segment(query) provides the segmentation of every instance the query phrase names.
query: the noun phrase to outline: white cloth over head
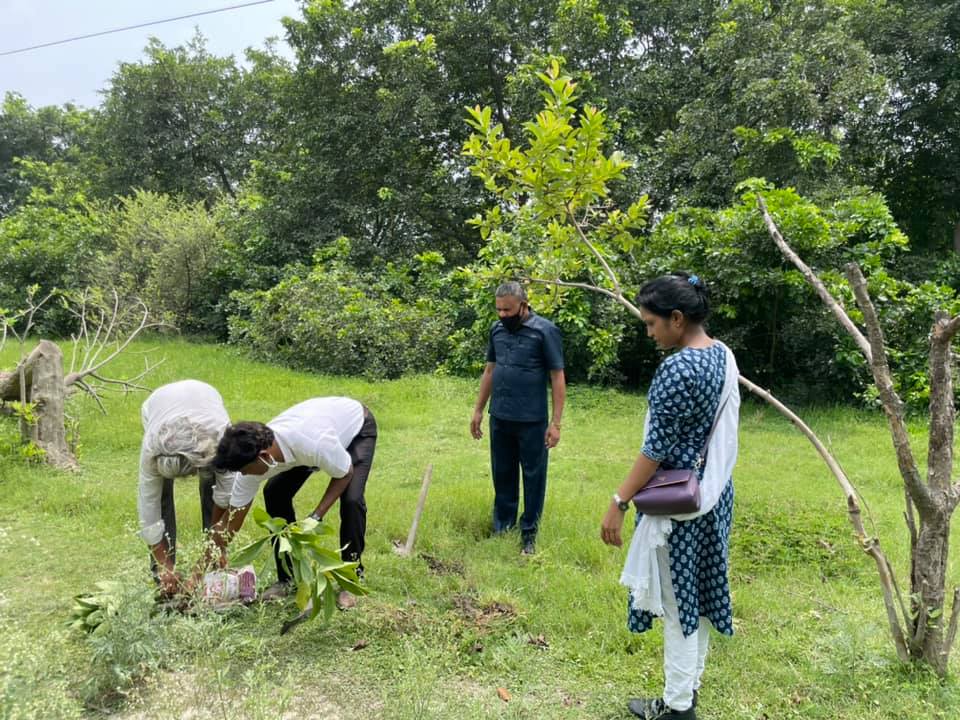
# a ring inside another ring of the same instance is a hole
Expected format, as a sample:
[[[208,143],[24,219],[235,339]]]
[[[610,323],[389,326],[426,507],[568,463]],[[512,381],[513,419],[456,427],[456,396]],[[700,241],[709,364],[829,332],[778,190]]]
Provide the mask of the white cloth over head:
[[[141,528],[140,536],[151,546],[161,542],[165,529],[161,509],[161,501],[164,479],[156,469],[157,438],[163,425],[185,417],[207,432],[216,442],[230,422],[220,393],[209,384],[195,380],[183,380],[159,387],[142,403],[141,416],[144,431],[140,455],[138,491],[138,510]],[[233,489],[234,472],[216,473],[216,483],[213,493],[214,504],[226,509]],[[211,468],[203,468],[200,473],[213,472]]]

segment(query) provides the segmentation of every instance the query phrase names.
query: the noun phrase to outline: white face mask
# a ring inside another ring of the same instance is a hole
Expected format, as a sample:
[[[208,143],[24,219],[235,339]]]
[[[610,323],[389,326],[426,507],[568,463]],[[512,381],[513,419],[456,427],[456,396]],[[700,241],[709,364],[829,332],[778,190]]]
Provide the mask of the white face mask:
[[[279,463],[268,453],[263,454],[258,456],[259,458],[269,470],[278,467]]]

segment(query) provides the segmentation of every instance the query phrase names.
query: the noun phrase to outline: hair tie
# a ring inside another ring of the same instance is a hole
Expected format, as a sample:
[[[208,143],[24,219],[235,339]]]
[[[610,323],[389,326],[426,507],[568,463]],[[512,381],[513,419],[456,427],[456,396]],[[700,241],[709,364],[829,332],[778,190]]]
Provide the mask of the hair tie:
[[[695,274],[688,276],[688,282],[692,285],[696,287],[701,279]]]

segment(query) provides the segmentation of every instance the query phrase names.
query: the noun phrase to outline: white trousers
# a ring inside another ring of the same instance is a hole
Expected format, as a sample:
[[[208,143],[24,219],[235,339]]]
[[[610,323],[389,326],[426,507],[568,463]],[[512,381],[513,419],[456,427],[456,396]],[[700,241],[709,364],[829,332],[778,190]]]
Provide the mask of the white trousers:
[[[662,592],[664,639],[664,669],[665,683],[663,699],[668,707],[680,711],[690,708],[693,702],[693,691],[699,688],[708,649],[710,622],[705,616],[699,619],[698,630],[688,637],[684,637],[670,571],[669,546],[657,547],[657,554]]]

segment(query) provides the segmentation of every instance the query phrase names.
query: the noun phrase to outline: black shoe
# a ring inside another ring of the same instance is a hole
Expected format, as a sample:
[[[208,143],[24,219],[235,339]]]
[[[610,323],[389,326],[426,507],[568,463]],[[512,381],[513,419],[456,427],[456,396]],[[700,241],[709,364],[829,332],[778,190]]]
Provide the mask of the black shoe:
[[[531,556],[536,554],[535,542],[531,539],[524,541],[522,547],[521,551],[521,555],[526,556]]]
[[[696,714],[693,706],[683,711],[675,710],[667,706],[661,698],[652,699],[646,698],[635,698],[628,701],[628,709],[635,715],[643,720],[696,720]]]

